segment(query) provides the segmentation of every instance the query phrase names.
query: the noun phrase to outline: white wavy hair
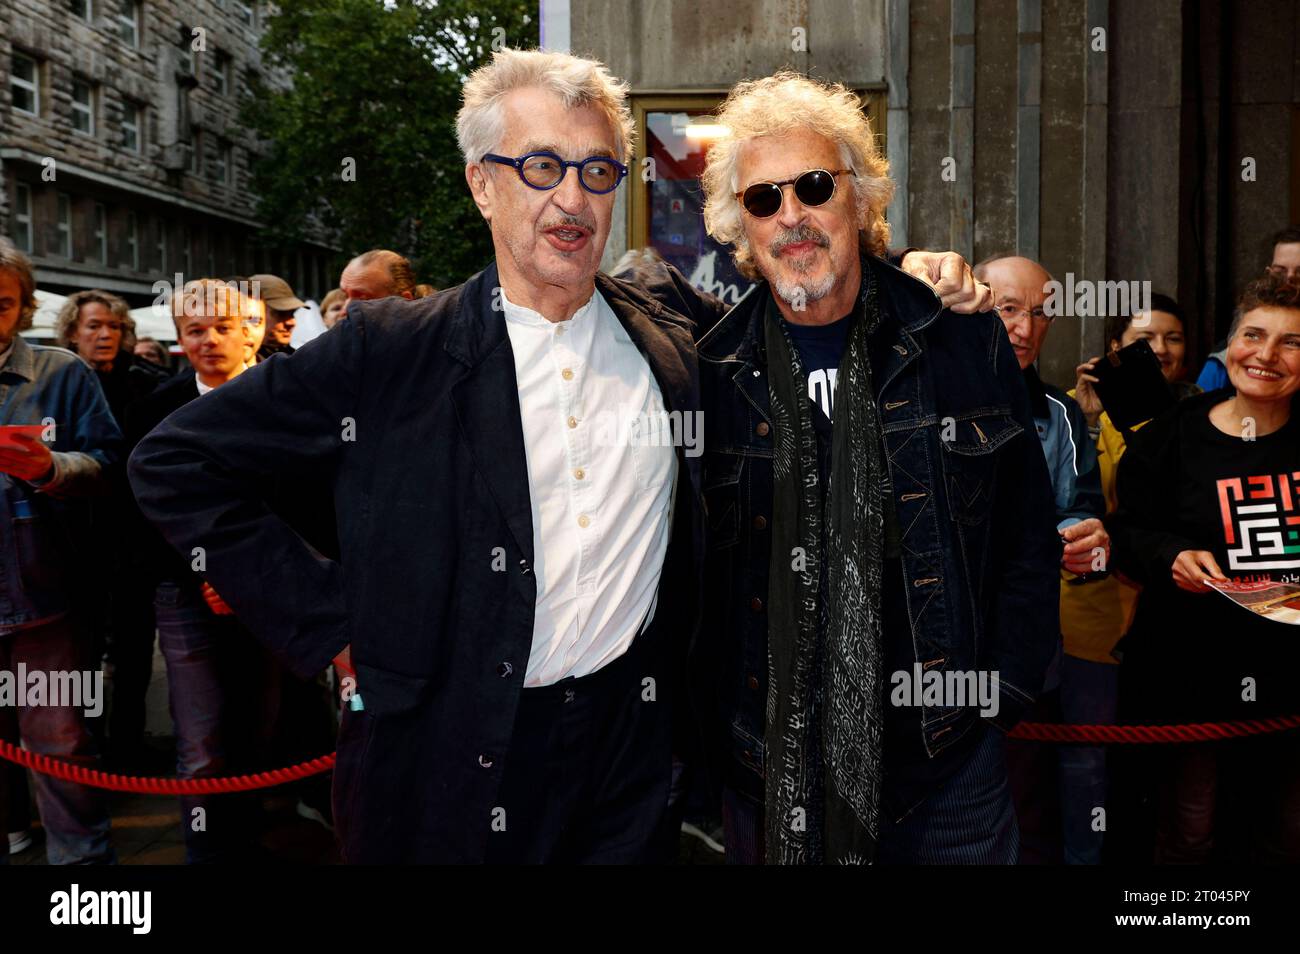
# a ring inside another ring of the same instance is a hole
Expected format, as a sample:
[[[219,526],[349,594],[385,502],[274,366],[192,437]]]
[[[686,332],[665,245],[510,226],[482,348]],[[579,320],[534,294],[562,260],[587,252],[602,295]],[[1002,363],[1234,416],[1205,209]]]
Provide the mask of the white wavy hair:
[[[857,94],[840,84],[824,84],[788,70],[765,78],[743,82],[734,87],[717,115],[717,122],[727,127],[730,133],[711,147],[702,179],[706,200],[703,217],[709,234],[720,243],[732,245],[737,268],[749,278],[760,277],[743,228],[741,204],[735,194],[739,189],[737,169],[740,148],[752,138],[784,135],[799,128],[815,132],[837,144],[844,167],[852,169],[861,248],[872,254],[884,255],[891,230],[883,215],[896,187],[888,175],[888,162],[881,154]]]
[[[506,48],[495,52],[491,62],[473,72],[462,87],[462,105],[456,121],[458,143],[467,164],[480,163],[484,154],[496,151],[504,135],[503,97],[511,91],[523,88],[542,88],[560,97],[567,108],[594,105],[607,116],[619,150],[618,159],[626,164],[632,154],[635,127],[627,101],[628,86],[612,76],[604,65],[597,61],[555,52]]]

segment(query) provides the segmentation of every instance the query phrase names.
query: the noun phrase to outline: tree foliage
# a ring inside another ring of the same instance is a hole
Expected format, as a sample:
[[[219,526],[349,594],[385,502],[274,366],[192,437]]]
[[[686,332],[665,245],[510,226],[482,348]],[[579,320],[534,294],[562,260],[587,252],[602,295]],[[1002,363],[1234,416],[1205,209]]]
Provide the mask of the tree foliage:
[[[269,246],[290,246],[304,240],[315,222],[336,236],[341,262],[367,248],[392,248],[411,258],[419,279],[442,287],[462,281],[491,259],[490,233],[469,197],[454,129],[462,82],[469,73],[490,58],[494,46],[534,47],[538,42],[535,2],[492,0],[279,0],[277,13],[269,18],[261,43],[270,69],[285,69],[293,85],[282,90],[263,80],[245,110],[243,119],[265,143],[265,151],[253,166],[253,186],[265,226],[261,239]]]

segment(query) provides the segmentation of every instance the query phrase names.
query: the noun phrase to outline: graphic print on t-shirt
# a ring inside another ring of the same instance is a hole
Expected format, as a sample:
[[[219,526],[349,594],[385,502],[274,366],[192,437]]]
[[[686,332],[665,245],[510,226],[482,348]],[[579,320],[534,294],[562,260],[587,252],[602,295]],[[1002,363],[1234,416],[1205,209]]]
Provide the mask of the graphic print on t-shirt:
[[[834,367],[813,369],[807,376],[808,390],[808,395],[811,402],[822,410],[828,420],[833,420],[833,409],[836,378],[838,369]]]
[[[798,351],[805,375],[810,405],[822,413],[813,415],[813,422],[819,431],[828,431],[833,417],[834,395],[838,370],[852,322],[852,316],[845,317],[825,325],[803,325],[787,323],[786,327]]]
[[[1239,571],[1300,570],[1300,471],[1291,473],[1219,479],[1216,484],[1229,560],[1229,569]]]

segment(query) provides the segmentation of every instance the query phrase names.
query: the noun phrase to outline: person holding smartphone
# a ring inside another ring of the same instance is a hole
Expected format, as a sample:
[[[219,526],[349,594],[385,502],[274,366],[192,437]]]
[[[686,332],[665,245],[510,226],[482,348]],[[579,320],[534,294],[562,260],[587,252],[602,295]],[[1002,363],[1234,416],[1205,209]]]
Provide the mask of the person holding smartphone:
[[[1061,581],[1061,624],[1067,664],[1080,676],[1088,691],[1069,694],[1069,721],[1085,724],[1110,725],[1116,722],[1119,685],[1119,661],[1112,653],[1130,623],[1139,589],[1115,574],[1104,574],[1080,586],[1073,580]],[[1184,316],[1178,303],[1167,295],[1153,294],[1148,311],[1108,318],[1106,340],[1111,353],[1144,340],[1159,362],[1160,371],[1172,392],[1180,399],[1200,392],[1198,387],[1186,380],[1186,344]],[[1126,434],[1104,410],[1096,387],[1099,356],[1078,366],[1076,388],[1069,392],[1081,408],[1094,444],[1107,514],[1116,508],[1116,471],[1126,445]],[[1106,805],[1108,790],[1107,749],[1103,746],[1070,746],[1061,751],[1064,783],[1093,793],[1093,805]],[[1077,860],[1100,863],[1103,832],[1094,831],[1088,819],[1080,818],[1066,844],[1078,846]]]

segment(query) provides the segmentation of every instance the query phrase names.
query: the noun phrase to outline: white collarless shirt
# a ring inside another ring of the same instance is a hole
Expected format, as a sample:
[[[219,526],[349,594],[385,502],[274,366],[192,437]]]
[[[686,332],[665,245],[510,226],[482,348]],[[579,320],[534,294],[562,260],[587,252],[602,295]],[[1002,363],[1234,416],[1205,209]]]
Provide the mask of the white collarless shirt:
[[[653,611],[669,536],[669,512],[678,463],[672,444],[643,423],[638,427],[630,422],[664,420],[662,395],[649,365],[598,291],[566,322],[551,322],[535,311],[511,303],[502,292],[502,305],[515,363],[530,490],[537,597],[532,645],[524,685],[534,687],[593,673],[623,654]]]

